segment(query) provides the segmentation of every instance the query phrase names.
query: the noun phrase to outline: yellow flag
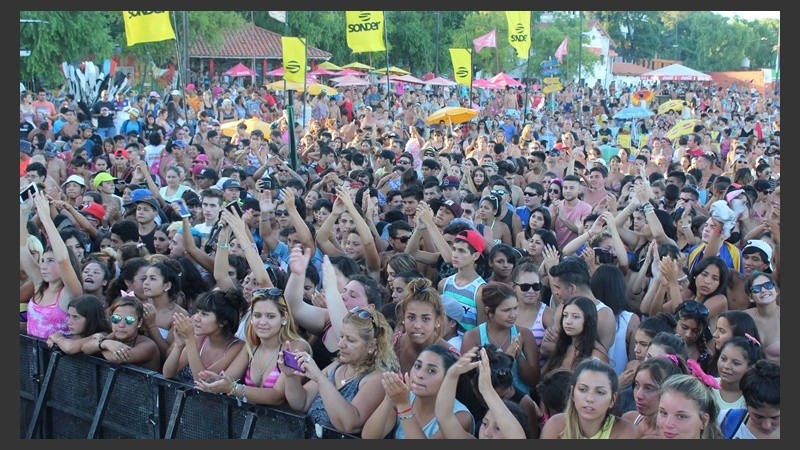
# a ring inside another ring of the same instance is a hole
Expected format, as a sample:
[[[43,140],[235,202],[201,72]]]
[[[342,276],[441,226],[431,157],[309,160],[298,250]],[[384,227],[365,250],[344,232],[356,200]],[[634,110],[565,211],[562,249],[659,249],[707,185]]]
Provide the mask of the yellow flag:
[[[283,63],[284,73],[284,79],[288,82],[295,82],[301,84],[305,83],[306,73],[306,45],[303,39],[296,37],[290,37],[282,36]]]
[[[509,43],[516,51],[517,57],[527,61],[531,42],[530,23],[531,11],[506,11],[506,15],[508,23],[509,39]]]
[[[472,70],[471,53],[470,49],[458,48],[451,48],[449,49],[451,56],[454,73],[454,78],[457,83],[470,87],[472,82]]]
[[[170,39],[175,39],[175,34],[170,21],[169,11],[123,11],[124,26],[128,47],[138,43],[154,42],[158,42]]]
[[[346,11],[346,41],[348,46],[354,53],[384,51],[386,50],[384,39],[384,16],[383,11]]]

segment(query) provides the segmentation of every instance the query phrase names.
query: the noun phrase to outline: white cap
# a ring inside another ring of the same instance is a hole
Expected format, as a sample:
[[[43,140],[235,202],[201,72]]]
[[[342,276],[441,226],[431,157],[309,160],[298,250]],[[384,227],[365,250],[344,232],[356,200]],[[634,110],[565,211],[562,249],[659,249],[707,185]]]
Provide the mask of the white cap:
[[[70,182],[74,182],[84,187],[86,186],[85,179],[81,176],[73,174],[68,177],[66,181],[62,183],[61,187],[63,188],[66,184]]]
[[[762,251],[766,256],[766,260],[768,263],[770,271],[774,271],[772,260],[773,250],[769,244],[762,240],[749,240],[744,248],[743,247],[742,253],[743,255],[750,248],[756,248]]]

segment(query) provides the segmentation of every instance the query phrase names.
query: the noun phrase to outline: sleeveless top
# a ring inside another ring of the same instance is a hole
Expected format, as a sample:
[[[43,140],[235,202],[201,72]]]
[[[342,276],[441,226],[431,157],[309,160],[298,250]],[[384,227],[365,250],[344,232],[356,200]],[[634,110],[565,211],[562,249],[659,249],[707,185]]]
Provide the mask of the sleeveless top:
[[[429,422],[421,427],[425,436],[429,439],[438,432],[440,428],[437,420],[434,416]],[[400,419],[396,419],[395,430],[393,437],[396,439],[406,439],[406,438]],[[453,413],[454,414],[460,411],[467,411],[469,414],[469,409],[462,403],[454,398]],[[475,431],[475,427],[474,418],[473,418],[471,427],[469,431],[473,435]],[[410,394],[410,403],[412,406],[416,396],[412,391]]]
[[[177,372],[173,378],[179,381],[190,383],[194,383],[194,379],[190,364],[187,364]],[[201,345],[198,353],[201,355],[204,347],[209,336],[204,336],[201,342]],[[226,348],[225,352],[238,340],[233,338]],[[207,366],[204,363],[204,368],[207,369],[211,365]]]
[[[321,335],[311,343],[311,346],[313,358],[318,367],[324,368],[331,364],[336,356],[338,355],[338,350],[333,352],[329,351],[323,342],[325,337],[331,328],[331,324],[328,324],[323,331]]]
[[[589,439],[610,439],[611,432],[616,419],[615,415],[609,415],[605,420],[601,428],[598,433],[593,436],[589,437]]]
[[[312,402],[307,412],[308,417],[315,423],[332,429],[336,429],[330,420],[328,413],[325,408],[323,401],[319,393],[317,393]],[[347,402],[351,403],[354,397],[358,394],[360,381],[364,378],[363,374],[352,379],[343,386],[339,387],[338,391]],[[328,375],[329,380],[336,386],[335,374],[341,365],[337,363],[336,367],[331,370]]]
[[[26,332],[30,335],[43,339],[47,339],[50,335],[57,331],[68,333],[69,331],[67,324],[68,314],[60,308],[59,301],[63,291],[63,287],[59,292],[55,302],[51,305],[42,305],[38,304],[32,299],[28,302],[27,315],[27,327]]]
[[[543,324],[543,313],[547,305],[541,301],[540,307],[537,313],[536,319],[531,327],[531,330],[534,336],[536,344],[540,348],[544,337],[546,333],[546,330]],[[547,357],[540,356],[539,361],[540,369],[544,366],[547,360]]]
[[[530,394],[530,387],[522,379],[519,373],[519,364],[515,357],[512,364],[512,384],[518,392],[525,394]],[[477,326],[480,334],[481,346],[491,343],[489,337],[486,323],[483,323]],[[515,338],[519,334],[516,325],[512,325],[510,329],[510,338],[509,342]]]
[[[633,314],[631,311],[622,311],[618,317],[616,331],[613,342],[608,352],[610,364],[618,375],[624,371],[628,361],[628,352],[626,338],[628,324]]]
[[[475,298],[478,287],[486,283],[486,282],[480,275],[465,286],[458,286],[455,282],[456,273],[446,279],[442,294],[450,296],[457,300],[464,309],[465,313],[460,324],[467,330],[474,328],[477,324],[477,311]]]

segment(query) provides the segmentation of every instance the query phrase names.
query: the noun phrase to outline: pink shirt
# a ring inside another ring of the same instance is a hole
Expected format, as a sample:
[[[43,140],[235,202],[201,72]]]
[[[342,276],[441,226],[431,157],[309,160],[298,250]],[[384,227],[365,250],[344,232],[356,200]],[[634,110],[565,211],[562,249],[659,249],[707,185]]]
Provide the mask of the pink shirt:
[[[577,233],[570,230],[560,219],[556,218],[552,204],[549,209],[555,223],[554,228],[559,248],[563,248],[568,242],[577,237]],[[564,214],[569,222],[573,223],[578,219],[582,220],[591,213],[592,207],[590,204],[579,199],[576,204],[572,207],[567,206],[565,202],[563,205]]]
[[[39,305],[32,300],[28,303],[27,312],[27,334],[43,339],[46,339],[56,331],[61,331],[65,333],[69,331],[67,324],[68,314],[62,310],[59,304],[60,296],[63,290],[59,292],[59,298],[51,305]]]

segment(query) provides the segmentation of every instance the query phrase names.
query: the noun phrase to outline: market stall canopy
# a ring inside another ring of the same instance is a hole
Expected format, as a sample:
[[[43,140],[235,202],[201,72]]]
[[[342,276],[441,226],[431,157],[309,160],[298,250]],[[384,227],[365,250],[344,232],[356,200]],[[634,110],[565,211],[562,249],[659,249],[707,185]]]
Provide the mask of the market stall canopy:
[[[472,83],[473,86],[478,88],[489,89],[502,89],[502,87],[486,79],[475,79]]]
[[[613,115],[613,119],[624,120],[646,118],[655,114],[651,111],[640,107],[631,106],[627,106]]]
[[[679,64],[674,64],[640,75],[640,79],[647,80],[670,81],[712,81],[711,76],[701,72]]]
[[[402,75],[408,75],[411,73],[395,66],[390,66],[388,69],[389,74]],[[380,74],[386,74],[388,68],[382,67],[384,68],[380,68],[373,70],[373,73]]]
[[[390,76],[388,81],[393,83],[400,82],[414,84],[426,84],[426,82],[415,77],[411,75],[399,75],[395,76]],[[376,82],[379,84],[384,84],[387,82],[387,78],[388,77],[384,76]]]
[[[343,76],[348,75],[359,76],[363,76],[367,75],[363,72],[350,68],[344,68],[337,73],[337,75]]]
[[[316,67],[319,69],[324,69],[334,71],[339,71],[343,68],[339,66],[328,61],[326,61],[321,63]]]
[[[327,76],[338,75],[338,73],[328,69],[322,68],[321,69],[318,65],[318,68],[314,70],[309,72],[309,74],[313,75],[322,76]]]
[[[489,79],[492,83],[502,88],[509,87],[507,86],[515,87],[520,86],[524,86],[524,84],[518,81],[509,75],[502,72]]]
[[[425,83],[434,86],[453,86],[457,84],[455,82],[442,77],[433,77],[435,78],[428,79]]]
[[[357,86],[366,86],[371,84],[370,82],[362,78],[357,77],[352,75],[345,75],[347,76],[338,77],[330,80],[338,87]]]
[[[367,71],[374,70],[374,68],[368,65],[358,62],[355,62],[342,66],[343,69],[347,69],[347,68],[359,70],[365,70]]]
[[[257,73],[243,64],[242,63],[238,63],[230,69],[224,72],[224,74],[232,77],[251,76],[257,76]]]
[[[425,119],[425,123],[428,125],[438,124],[441,120],[448,124],[458,124],[469,121],[478,115],[479,110],[461,107],[444,107],[434,112]]]

